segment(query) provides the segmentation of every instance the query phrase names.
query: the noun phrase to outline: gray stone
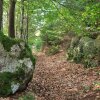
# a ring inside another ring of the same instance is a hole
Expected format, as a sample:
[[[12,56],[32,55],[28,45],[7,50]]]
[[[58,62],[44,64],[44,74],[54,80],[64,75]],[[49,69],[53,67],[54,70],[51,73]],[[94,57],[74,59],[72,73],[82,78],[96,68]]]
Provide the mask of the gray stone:
[[[98,37],[97,39],[93,39],[88,37],[82,37],[80,38],[76,38],[72,39],[72,41],[70,47],[67,51],[67,59],[71,61],[75,61],[77,63],[82,63],[87,67],[92,67],[99,66],[100,64],[100,38]]]
[[[11,43],[12,44],[8,44],[11,46],[9,51],[9,48],[8,50],[5,43],[7,40],[4,42],[4,39],[2,43],[2,40],[0,40],[0,96],[7,96],[11,94],[13,94],[20,90],[21,91],[26,88],[27,85],[31,79],[33,75],[33,73],[35,66],[35,59],[32,55],[31,51],[27,45],[23,42],[17,41],[11,39]],[[2,37],[5,38],[9,40],[9,43],[10,43],[10,39],[8,37],[4,36]]]

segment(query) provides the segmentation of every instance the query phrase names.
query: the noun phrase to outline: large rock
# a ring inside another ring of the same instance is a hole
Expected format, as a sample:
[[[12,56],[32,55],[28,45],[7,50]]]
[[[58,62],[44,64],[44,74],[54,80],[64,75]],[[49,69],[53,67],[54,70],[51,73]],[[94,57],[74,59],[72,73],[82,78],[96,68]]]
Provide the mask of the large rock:
[[[68,60],[73,61],[75,61],[77,63],[83,63],[86,67],[90,67],[99,66],[100,64],[100,38],[98,37],[97,39],[93,39],[88,37],[83,37],[79,38],[80,39],[76,38],[72,39],[72,41],[70,47],[67,52],[67,56]]]
[[[29,48],[23,41],[19,40],[14,40],[9,38],[5,36],[0,33],[0,96],[7,96],[11,94],[13,94],[20,90],[20,91],[26,88],[27,85],[30,80],[31,80],[35,66],[35,61],[34,57],[33,57],[30,49]]]
[[[100,35],[95,39],[95,43],[97,50],[97,54],[96,59],[98,59],[100,63]]]
[[[79,46],[80,37],[76,37],[72,38],[72,39],[69,49],[67,51],[67,58],[68,60],[78,62],[76,63],[80,62],[81,58],[82,58],[82,54],[80,53],[82,53],[81,48],[80,44]]]

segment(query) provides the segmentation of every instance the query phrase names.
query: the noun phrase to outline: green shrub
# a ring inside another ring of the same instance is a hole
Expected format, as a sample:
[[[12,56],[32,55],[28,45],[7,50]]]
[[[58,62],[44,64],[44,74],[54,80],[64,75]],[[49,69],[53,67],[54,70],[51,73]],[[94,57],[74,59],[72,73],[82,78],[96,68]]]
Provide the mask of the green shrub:
[[[86,68],[91,67],[99,66],[98,65],[98,61],[90,59],[84,59],[83,63]]]
[[[81,37],[76,37],[72,38],[72,39],[70,47],[73,48],[77,46],[79,42],[80,38]]]
[[[48,55],[53,55],[59,52],[59,46],[58,45],[56,46],[51,46],[46,53]]]
[[[34,40],[34,44],[33,44],[35,48],[34,47],[35,51],[40,51],[42,47],[43,43],[43,42],[41,38],[42,37],[38,37]]]
[[[76,38],[72,39],[72,41],[70,47],[67,51],[67,59],[71,61],[73,61],[77,63],[81,63],[84,64],[85,67],[92,67],[99,66],[100,62],[100,39],[99,38],[95,39],[90,38],[85,36],[86,37],[81,37],[80,39]]]
[[[95,39],[95,43],[97,51],[96,59],[98,59],[100,63],[100,35]]]
[[[60,37],[59,34],[53,31],[51,31],[47,30],[47,31],[41,34],[41,38],[44,42],[46,45],[51,45],[49,46],[54,45],[58,45],[60,43],[61,39],[60,40],[61,35]]]

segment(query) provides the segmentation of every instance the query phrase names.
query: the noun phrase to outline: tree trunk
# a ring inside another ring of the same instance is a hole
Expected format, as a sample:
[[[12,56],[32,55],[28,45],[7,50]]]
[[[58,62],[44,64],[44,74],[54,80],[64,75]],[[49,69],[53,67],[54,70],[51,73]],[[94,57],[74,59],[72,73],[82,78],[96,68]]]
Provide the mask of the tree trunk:
[[[29,24],[29,12],[28,14],[29,10],[29,1],[27,1],[27,24],[26,31],[27,29],[26,36],[26,41],[28,44],[28,36]]]
[[[26,41],[28,44],[28,25],[29,21],[28,12],[27,14],[27,23],[26,34]]]
[[[2,19],[3,13],[3,0],[0,0],[0,31],[2,29],[3,25]]]
[[[9,13],[9,26],[8,31],[9,35],[11,38],[15,38],[15,10],[16,0],[10,0],[10,4]]]
[[[23,39],[24,38],[23,33],[24,29],[23,29],[24,17],[24,0],[21,0],[21,38]]]

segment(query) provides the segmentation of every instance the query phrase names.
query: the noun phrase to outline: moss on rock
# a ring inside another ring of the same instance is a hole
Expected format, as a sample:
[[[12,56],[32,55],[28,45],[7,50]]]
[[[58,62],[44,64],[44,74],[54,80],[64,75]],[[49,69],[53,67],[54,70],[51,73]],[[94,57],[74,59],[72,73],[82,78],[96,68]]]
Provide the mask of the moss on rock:
[[[22,90],[26,88],[26,86],[32,77],[33,72],[35,67],[35,57],[33,56],[31,51],[27,44],[25,44],[22,40],[18,40],[12,39],[6,36],[1,33],[0,34],[0,46],[1,44],[0,50],[1,48],[0,53],[0,96],[9,96],[7,95],[13,94],[20,90],[22,91]]]
[[[92,67],[99,66],[100,62],[99,64],[100,60],[99,58],[100,56],[100,50],[99,52],[100,48],[100,39],[99,38],[95,39],[94,39],[87,37],[82,37],[78,39],[77,37],[76,40],[77,38],[76,42],[73,38],[70,46],[70,47],[67,52],[67,59],[73,61],[75,61],[77,63],[83,63],[85,67]]]

